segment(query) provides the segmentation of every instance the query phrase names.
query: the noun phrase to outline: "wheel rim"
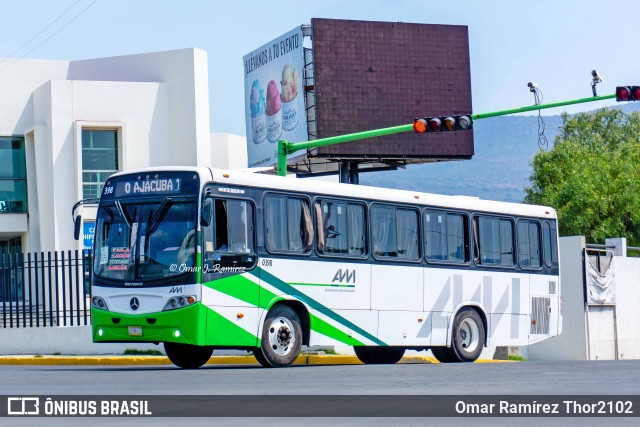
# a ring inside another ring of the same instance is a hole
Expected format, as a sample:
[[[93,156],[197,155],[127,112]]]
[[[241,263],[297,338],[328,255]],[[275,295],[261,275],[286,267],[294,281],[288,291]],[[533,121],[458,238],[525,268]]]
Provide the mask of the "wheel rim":
[[[269,327],[268,334],[269,344],[272,351],[279,356],[284,356],[288,354],[293,350],[296,339],[293,325],[290,320],[284,317],[276,317],[271,323]]]
[[[470,353],[476,350],[479,344],[479,327],[477,323],[471,319],[468,318],[463,320],[460,326],[458,339],[461,348]]]

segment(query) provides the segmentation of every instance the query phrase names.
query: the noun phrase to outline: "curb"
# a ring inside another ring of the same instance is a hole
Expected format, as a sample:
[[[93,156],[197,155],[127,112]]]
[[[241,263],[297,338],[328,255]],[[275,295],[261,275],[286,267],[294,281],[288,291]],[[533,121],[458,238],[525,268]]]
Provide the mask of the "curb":
[[[119,365],[173,365],[166,356],[37,356],[0,356],[0,365]],[[355,365],[362,364],[356,356],[342,355],[303,355],[297,358],[295,365]],[[254,356],[213,356],[206,365],[259,365]],[[423,356],[405,356],[398,364],[439,364],[436,358]],[[488,363],[513,362],[508,360],[485,360],[476,360],[476,363]]]

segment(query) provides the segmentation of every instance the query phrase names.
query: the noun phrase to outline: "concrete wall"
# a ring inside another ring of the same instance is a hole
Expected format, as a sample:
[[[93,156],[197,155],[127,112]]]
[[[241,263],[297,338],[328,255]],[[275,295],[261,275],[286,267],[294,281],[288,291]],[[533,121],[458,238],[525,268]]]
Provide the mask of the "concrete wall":
[[[235,169],[245,169],[248,167],[247,152],[247,143],[245,137],[236,135],[220,133],[211,133],[211,161],[210,165],[215,168],[234,170]]]
[[[640,322],[638,314],[640,305],[640,258],[614,257],[616,281],[616,298],[617,302],[616,309],[616,318],[618,345],[618,359],[640,359]]]
[[[152,349],[163,351],[162,345],[146,344],[128,344],[114,343],[96,344],[92,343],[91,326],[74,326],[72,327],[56,327],[0,329],[0,355],[27,355],[38,354],[49,355],[54,354],[71,355],[75,354],[80,355],[121,354],[127,349],[146,350]]]
[[[561,275],[560,282],[562,322],[562,334],[529,346],[527,350],[528,358],[534,360],[586,360],[588,356],[587,345],[587,335],[584,311],[584,306],[582,252],[585,246],[584,236],[560,237],[560,255]]]
[[[563,331],[561,335],[531,346],[527,350],[530,360],[604,360],[623,359],[640,359],[640,331],[637,313],[640,306],[640,258],[626,258],[626,239],[607,239],[607,245],[615,245],[613,262],[615,279],[616,306],[585,306],[582,255],[585,246],[584,237],[567,237],[560,240]]]

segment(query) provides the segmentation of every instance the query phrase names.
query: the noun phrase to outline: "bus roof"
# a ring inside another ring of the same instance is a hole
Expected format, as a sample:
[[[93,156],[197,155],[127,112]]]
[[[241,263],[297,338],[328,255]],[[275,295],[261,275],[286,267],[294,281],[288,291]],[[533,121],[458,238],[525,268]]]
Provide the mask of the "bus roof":
[[[354,185],[323,181],[306,178],[300,179],[289,177],[285,178],[273,175],[252,172],[248,170],[226,170],[201,167],[169,166],[165,167],[155,167],[119,172],[113,176],[164,171],[169,172],[185,171],[199,173],[203,184],[212,179],[215,183],[288,191],[299,191],[310,194],[323,194],[335,196],[359,198],[385,202],[402,203],[444,208],[543,218],[557,219],[556,211],[552,207],[485,200],[469,196],[448,196],[422,192],[391,189],[361,185]]]
[[[413,191],[400,190],[377,187],[336,183],[305,178],[300,179],[253,173],[245,171],[232,171],[212,169],[214,182],[280,190],[299,191],[311,194],[317,193],[337,196],[370,199],[388,202],[414,204],[428,206],[495,213],[543,218],[556,219],[556,212],[552,207],[505,202],[491,201],[468,196],[449,196]]]

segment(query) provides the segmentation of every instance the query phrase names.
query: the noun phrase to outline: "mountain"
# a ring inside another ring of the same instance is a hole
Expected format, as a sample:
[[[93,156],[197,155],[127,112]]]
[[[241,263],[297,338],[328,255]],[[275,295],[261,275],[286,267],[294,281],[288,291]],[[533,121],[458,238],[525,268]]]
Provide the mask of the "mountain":
[[[532,169],[531,162],[535,153],[541,149],[551,149],[562,122],[560,114],[552,116],[542,116],[545,126],[544,134],[548,141],[548,146],[540,148],[538,144],[538,116],[506,116],[483,119],[474,122],[474,146],[475,154],[471,160],[443,162],[409,166],[404,170],[366,173],[360,175],[360,184],[389,188],[412,190],[437,194],[475,196],[484,199],[513,202],[521,202],[525,196],[524,189],[528,184]],[[628,104],[621,107],[625,112],[640,111],[640,103]]]

